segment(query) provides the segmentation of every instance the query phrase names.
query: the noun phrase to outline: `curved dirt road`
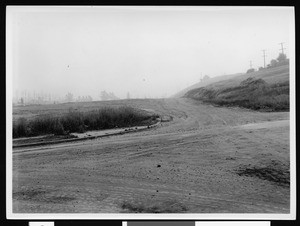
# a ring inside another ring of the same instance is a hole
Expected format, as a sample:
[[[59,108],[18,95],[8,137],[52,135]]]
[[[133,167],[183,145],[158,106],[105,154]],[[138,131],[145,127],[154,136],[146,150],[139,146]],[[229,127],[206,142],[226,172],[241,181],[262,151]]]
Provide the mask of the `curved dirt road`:
[[[13,149],[13,213],[100,213],[139,212],[226,213],[288,213],[290,196],[289,179],[289,113],[264,113],[247,110],[216,107],[187,99],[161,99],[157,100],[127,100],[126,105],[153,110],[163,117],[170,116],[174,119],[147,131],[78,142],[19,149]]]

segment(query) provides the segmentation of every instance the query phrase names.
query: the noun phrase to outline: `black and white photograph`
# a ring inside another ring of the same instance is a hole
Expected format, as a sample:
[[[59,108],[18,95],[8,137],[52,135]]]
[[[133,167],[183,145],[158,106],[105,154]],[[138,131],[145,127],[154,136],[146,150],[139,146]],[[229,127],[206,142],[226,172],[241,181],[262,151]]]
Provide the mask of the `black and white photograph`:
[[[7,149],[7,216],[12,219],[35,218],[133,219],[137,218],[166,219],[294,219],[296,215],[295,106],[295,40],[294,7],[279,6],[79,6],[6,6],[6,27]]]

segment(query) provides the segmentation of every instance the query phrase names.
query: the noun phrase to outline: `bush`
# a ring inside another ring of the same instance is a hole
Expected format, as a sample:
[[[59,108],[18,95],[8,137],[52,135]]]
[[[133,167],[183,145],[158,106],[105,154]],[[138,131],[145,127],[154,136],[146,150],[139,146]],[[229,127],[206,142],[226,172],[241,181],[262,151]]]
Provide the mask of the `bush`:
[[[27,120],[24,118],[19,118],[16,123],[15,121],[13,124],[13,138],[26,136],[28,132],[27,129]]]
[[[83,113],[70,110],[68,114],[60,118],[60,121],[63,127],[66,132],[77,132],[82,131],[78,128],[83,125]]]
[[[246,73],[251,73],[255,72],[255,69],[251,68],[253,69],[248,69]]]
[[[66,135],[66,131],[65,131],[63,126],[60,120],[58,119],[56,119],[54,124],[53,127],[53,134],[56,135]]]

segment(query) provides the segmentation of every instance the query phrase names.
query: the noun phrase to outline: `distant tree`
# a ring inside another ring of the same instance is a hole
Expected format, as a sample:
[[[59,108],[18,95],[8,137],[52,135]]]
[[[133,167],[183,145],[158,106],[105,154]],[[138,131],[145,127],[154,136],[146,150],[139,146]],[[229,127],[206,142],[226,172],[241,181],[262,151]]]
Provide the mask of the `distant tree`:
[[[72,102],[73,100],[73,94],[69,92],[68,91],[68,95],[67,93],[65,100],[66,99],[67,102]]]
[[[21,105],[24,105],[24,99],[22,98],[20,99]]]
[[[249,69],[248,69],[246,73],[250,73],[255,72],[255,69],[253,68]]]
[[[93,101],[92,97],[89,95],[87,97],[87,101],[89,101],[89,102]]]
[[[277,61],[280,62],[286,61],[287,60],[287,56],[284,54],[282,53],[281,52],[277,58]]]
[[[208,80],[210,77],[207,75],[203,76],[205,77],[200,78],[200,82],[202,82]]]
[[[259,70],[260,71],[264,69],[263,67],[259,67],[258,71]]]
[[[109,94],[104,90],[105,91],[101,91],[100,96],[101,100],[104,101],[109,99]]]
[[[113,92],[110,92],[109,95],[110,100],[115,100],[119,99],[118,96],[117,98]]]
[[[272,67],[276,67],[278,62],[274,59],[273,58],[270,62],[270,66]]]
[[[203,80],[207,80],[211,78],[207,75],[206,74],[203,78]]]
[[[119,99],[119,98],[115,96],[113,92],[109,92],[109,93],[105,91],[101,91],[100,95],[100,99],[103,100],[115,100]]]

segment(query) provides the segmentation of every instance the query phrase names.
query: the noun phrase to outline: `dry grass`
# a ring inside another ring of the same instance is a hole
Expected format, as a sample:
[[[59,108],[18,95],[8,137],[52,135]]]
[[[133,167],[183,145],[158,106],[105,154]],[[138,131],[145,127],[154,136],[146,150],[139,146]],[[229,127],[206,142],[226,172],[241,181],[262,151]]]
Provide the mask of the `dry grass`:
[[[125,106],[116,108],[106,107],[96,110],[86,112],[82,112],[70,109],[68,113],[62,116],[42,115],[31,120],[28,120],[24,118],[20,118],[13,123],[13,138],[44,135],[48,134],[65,135],[74,132],[84,132],[90,130],[97,130],[112,129],[110,128],[144,125],[152,124],[158,116],[149,114],[133,108]]]
[[[262,79],[256,79],[251,77],[242,81],[240,84],[235,86],[221,85],[210,86],[192,90],[186,93],[185,97],[194,99],[223,106],[236,106],[253,109],[253,110],[274,111],[289,111],[289,81],[273,84],[269,84]]]

